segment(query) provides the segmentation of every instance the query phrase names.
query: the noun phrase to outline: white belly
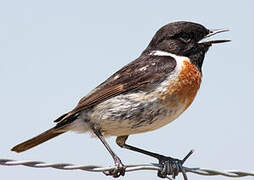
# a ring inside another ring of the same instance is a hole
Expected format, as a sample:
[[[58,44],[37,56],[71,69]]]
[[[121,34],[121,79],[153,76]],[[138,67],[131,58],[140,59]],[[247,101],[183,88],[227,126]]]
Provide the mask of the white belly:
[[[96,127],[100,129],[102,133],[106,136],[120,136],[134,134],[154,130],[163,126],[171,122],[177,118],[185,109],[186,105],[178,102],[178,104],[171,107],[162,103],[158,95],[158,91],[147,95],[147,94],[143,92],[131,93],[133,94],[123,95],[117,96],[98,105],[93,109],[93,113],[91,113],[90,118],[91,122],[95,124]],[[171,101],[177,101],[174,96]]]

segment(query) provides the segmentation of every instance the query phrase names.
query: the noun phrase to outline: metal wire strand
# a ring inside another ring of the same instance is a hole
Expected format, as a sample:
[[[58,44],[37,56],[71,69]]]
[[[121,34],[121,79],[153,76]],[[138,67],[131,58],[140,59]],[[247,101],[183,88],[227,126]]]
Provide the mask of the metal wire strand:
[[[0,165],[5,166],[14,166],[21,165],[36,168],[52,168],[64,170],[81,170],[93,172],[101,172],[108,171],[114,169],[114,167],[102,167],[94,165],[77,165],[69,163],[47,163],[40,161],[19,161],[8,159],[0,159]],[[187,173],[187,172],[205,176],[211,176],[220,175],[228,177],[237,177],[254,176],[254,172],[248,172],[236,170],[215,170],[204,168],[194,168],[182,167],[185,172]],[[136,171],[141,170],[152,170],[161,171],[162,169],[161,165],[152,163],[150,164],[142,164],[130,165],[126,165],[126,172]],[[170,179],[174,179],[175,178],[169,177],[166,178]]]

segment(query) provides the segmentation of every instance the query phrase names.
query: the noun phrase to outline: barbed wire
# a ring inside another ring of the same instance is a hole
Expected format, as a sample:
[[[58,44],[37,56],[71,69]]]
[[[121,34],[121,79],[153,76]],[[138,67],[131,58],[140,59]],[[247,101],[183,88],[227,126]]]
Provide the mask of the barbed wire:
[[[21,165],[36,168],[53,168],[63,170],[80,170],[94,172],[104,172],[113,170],[116,167],[104,167],[93,165],[77,165],[69,163],[48,163],[40,161],[29,161],[31,160],[20,161],[8,159],[0,159],[0,165],[5,166],[16,166]],[[186,172],[197,174],[199,175],[210,176],[220,175],[228,177],[237,177],[254,176],[254,172],[248,172],[236,170],[215,170],[204,168],[194,168],[182,167],[182,170]],[[163,167],[159,164],[153,163],[149,163],[151,164],[142,164],[130,165],[126,165],[126,172],[129,172],[141,170],[151,170],[162,171]],[[168,176],[166,177],[169,179],[175,179]]]

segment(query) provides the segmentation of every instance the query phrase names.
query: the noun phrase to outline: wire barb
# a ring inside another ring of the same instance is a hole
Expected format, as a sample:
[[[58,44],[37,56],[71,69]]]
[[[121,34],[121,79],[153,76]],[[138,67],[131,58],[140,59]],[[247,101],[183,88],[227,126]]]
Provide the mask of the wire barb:
[[[166,178],[166,177],[170,179],[175,179],[176,175],[177,177],[179,173],[182,173],[184,180],[188,180],[185,169],[184,170],[183,165],[188,158],[193,154],[194,150],[191,150],[182,160],[176,159],[169,157],[164,157],[163,155],[161,159],[159,159],[159,163],[161,166],[161,170],[158,171],[157,175],[162,178]],[[169,175],[171,176],[173,177],[169,177]]]
[[[93,165],[76,165],[69,163],[47,163],[40,161],[19,161],[8,159],[0,159],[0,165],[5,166],[16,166],[21,165],[36,168],[52,168],[64,170],[80,170],[92,172],[102,172],[109,171],[115,168],[116,167],[104,167]],[[254,176],[254,172],[248,172],[236,170],[226,170],[222,171],[218,170],[214,170],[205,168],[190,168],[182,166],[181,166],[179,171],[182,172],[189,173],[193,173],[198,175],[209,176],[213,176],[220,175],[228,177],[237,177]],[[150,170],[163,171],[163,166],[162,168],[160,164],[156,164],[153,163],[149,164],[142,164],[130,165],[126,165],[126,172],[129,172],[141,170]],[[193,152],[191,151],[182,161],[184,162]],[[173,177],[169,177],[167,176],[168,179],[172,180],[175,178]]]

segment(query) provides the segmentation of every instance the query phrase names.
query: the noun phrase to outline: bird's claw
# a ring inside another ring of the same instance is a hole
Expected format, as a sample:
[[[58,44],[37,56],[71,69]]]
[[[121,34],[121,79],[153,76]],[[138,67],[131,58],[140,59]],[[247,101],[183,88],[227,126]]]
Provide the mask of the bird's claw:
[[[159,163],[162,167],[162,168],[158,173],[157,175],[162,178],[166,178],[169,174],[174,178],[179,174],[180,170],[180,168],[179,168],[182,164],[181,160],[163,156],[160,160],[159,158]]]
[[[125,174],[126,167],[123,165],[120,159],[116,159],[115,164],[115,168],[111,170],[108,171],[104,171],[103,173],[108,176],[113,176],[111,177],[117,178],[121,176],[124,176]]]
[[[170,175],[173,177],[169,179],[175,179],[176,176],[181,172],[183,174],[184,180],[186,180],[188,179],[185,171],[183,167],[184,162],[185,162],[194,151],[192,149],[185,157],[183,160],[181,160],[169,157],[163,156],[161,156],[157,159],[159,159],[159,163],[162,167],[163,168],[159,171],[158,171],[157,175],[162,178],[168,178],[168,175]]]

